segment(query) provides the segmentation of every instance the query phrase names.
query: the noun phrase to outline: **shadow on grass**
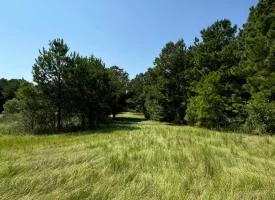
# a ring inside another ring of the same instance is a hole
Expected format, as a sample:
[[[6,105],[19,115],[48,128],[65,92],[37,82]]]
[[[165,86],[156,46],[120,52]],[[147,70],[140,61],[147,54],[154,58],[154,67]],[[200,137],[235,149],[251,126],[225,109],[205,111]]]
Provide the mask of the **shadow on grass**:
[[[144,114],[139,112],[132,112],[133,115],[140,116],[144,117]]]
[[[94,133],[111,133],[115,131],[130,131],[140,129],[138,126],[135,126],[140,122],[146,121],[145,119],[136,117],[118,117],[114,120],[111,120],[109,123],[105,124],[104,124],[99,128],[94,131]]]
[[[118,117],[112,122],[115,124],[133,124],[141,122],[146,121],[144,118],[140,118],[128,117]]]
[[[71,135],[78,135],[97,134],[109,134],[113,133],[117,131],[128,131],[137,130],[141,128],[137,126],[136,125],[140,122],[146,121],[146,119],[142,118],[140,118],[141,114],[139,113],[132,113],[138,117],[133,116],[131,117],[116,117],[116,119],[115,120],[111,119],[108,123],[102,124],[98,127],[93,129],[83,130],[65,132],[62,134]]]
[[[136,125],[141,122],[146,121],[143,117],[142,119],[142,114],[138,113],[131,113],[131,116],[117,116],[115,120],[111,119],[106,123],[102,124],[98,127],[96,128],[92,128],[84,130],[80,127],[72,127],[66,130],[62,130],[61,133],[54,132],[34,133],[30,134],[33,135],[39,136],[63,135],[73,135],[71,136],[77,135],[98,134],[110,134],[119,131],[119,132],[136,130],[140,129],[140,127]],[[3,135],[16,135],[14,134],[10,134],[6,134]],[[2,131],[0,126],[0,136]],[[23,135],[30,135],[27,133]]]

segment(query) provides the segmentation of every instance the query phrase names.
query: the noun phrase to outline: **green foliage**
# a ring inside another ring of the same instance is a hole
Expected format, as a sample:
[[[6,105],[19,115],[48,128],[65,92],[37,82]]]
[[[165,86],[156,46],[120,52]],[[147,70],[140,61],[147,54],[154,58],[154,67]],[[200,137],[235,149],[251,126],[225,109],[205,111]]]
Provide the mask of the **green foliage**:
[[[18,99],[14,98],[15,99],[9,100],[3,105],[4,110],[3,113],[4,115],[9,114],[15,114],[20,112],[20,103]]]
[[[146,109],[145,113],[144,113],[146,118],[149,119],[153,120],[162,121],[163,120],[164,112],[161,103],[163,100],[164,99],[162,94],[159,91],[159,90],[156,85],[150,85],[152,86],[147,86],[145,90],[147,92],[146,99],[144,105]],[[147,88],[147,91],[146,90]]]
[[[273,103],[275,95],[275,76],[272,70],[274,67],[275,46],[274,41],[275,34],[274,29],[275,25],[274,23],[274,1],[261,0],[257,6],[252,8],[247,22],[237,36],[237,26],[232,24],[228,19],[220,20],[205,29],[201,31],[202,42],[195,38],[195,44],[187,49],[182,39],[176,43],[170,42],[166,44],[158,58],[155,59],[155,67],[140,75],[131,81],[132,93],[130,100],[138,108],[144,112],[146,118],[163,121],[185,123],[184,119],[190,124],[212,128],[240,128],[245,123],[247,128],[256,126],[265,132],[273,132]],[[253,126],[247,124],[254,124]]]
[[[43,93],[36,87],[32,84],[28,82],[22,82],[20,86],[16,95],[20,100],[21,118],[19,122],[24,126],[25,131],[32,133],[54,132],[55,130],[56,113],[54,113],[53,107],[51,103]]]
[[[274,107],[275,87],[275,72],[274,74],[275,52],[275,5],[274,1],[265,0],[261,0],[256,7],[253,7],[249,16],[247,24],[245,24],[243,34],[245,39],[244,41],[245,49],[243,53],[243,58],[241,62],[241,66],[246,72],[247,83],[245,87],[250,93],[252,97],[247,107],[248,117],[246,125],[253,130],[257,130],[263,132],[268,132],[274,134],[275,131],[274,126],[274,115],[275,111]]]
[[[106,119],[110,113],[110,106],[109,102],[111,93],[112,95],[111,86],[111,80],[108,72],[102,60],[93,56],[87,57],[81,57],[75,53],[71,55],[70,61],[71,63],[70,68],[66,76],[68,91],[68,99],[67,97],[68,106],[67,111],[69,110],[75,113],[80,119],[82,128],[91,127],[96,127],[102,122],[106,121]]]
[[[145,74],[141,73],[137,75],[136,76],[136,77],[129,82],[128,89],[128,97],[127,102],[128,108],[132,109],[139,112],[145,112],[145,108],[144,104],[145,102],[143,92],[145,84]]]
[[[110,86],[111,86],[110,97],[110,104],[111,112],[113,116],[114,119],[116,115],[117,114],[122,111],[126,108],[126,101],[128,94],[129,76],[127,72],[117,66],[113,66],[108,69],[111,81]]]
[[[235,36],[237,28],[235,24],[232,28],[230,20],[224,20],[218,21],[206,29],[201,30],[201,36],[203,40],[201,43],[197,40],[193,49],[194,59],[193,63],[194,67],[190,69],[190,78],[193,94],[189,100],[187,111],[185,118],[189,124],[194,124],[211,128],[216,128],[234,126],[237,124],[243,123],[244,119],[243,109],[244,105],[242,98],[243,91],[242,87],[245,81],[238,72],[236,74],[237,67],[240,59],[239,52],[238,41]]]
[[[106,69],[103,61],[95,56],[83,57],[76,53],[69,54],[69,46],[61,39],[56,39],[49,42],[49,49],[42,49],[33,67],[33,75],[36,86],[30,83],[25,81],[16,82],[12,79],[8,85],[5,79],[0,80],[1,94],[5,97],[9,94],[15,94],[20,101],[14,99],[6,103],[5,108],[5,112],[11,113],[20,111],[20,119],[17,120],[22,124],[26,131],[36,133],[66,131],[98,127],[101,124],[107,121],[110,114],[115,115],[126,107],[127,89],[129,80],[128,75],[125,71],[115,66]],[[15,83],[21,84],[14,88]]]
[[[189,84],[186,80],[186,70],[189,67],[187,53],[188,51],[183,40],[180,40],[176,43],[170,42],[163,48],[159,57],[154,60],[155,68],[149,70],[145,75],[146,79],[144,89],[145,99],[144,103],[148,117],[151,119],[161,120],[174,122],[183,123],[183,119],[185,114]]]
[[[0,114],[3,110],[3,106],[7,101],[12,99],[15,98],[15,94],[18,89],[19,86],[21,81],[23,81],[24,80],[14,79],[7,80],[5,79],[0,79]]]
[[[8,99],[6,100],[10,100],[15,97],[15,94],[19,86],[21,81],[22,81],[24,80],[14,79],[10,79],[12,80],[7,80],[3,87],[2,92],[3,98]]]
[[[128,75],[124,70],[114,66],[107,69],[103,61],[99,58],[92,55],[89,57],[82,57],[76,52],[69,54],[69,46],[61,39],[56,39],[49,42],[49,49],[42,49],[33,67],[33,75],[36,86],[30,83],[22,80],[16,95],[19,100],[20,114],[21,115],[20,122],[26,131],[36,133],[67,131],[97,127],[106,122],[111,112],[114,116],[126,108],[127,90],[129,80]],[[7,106],[15,101],[7,103]]]
[[[197,93],[197,96],[190,98],[190,102],[187,109],[186,120],[196,124],[196,125],[208,127],[219,127],[220,123],[222,122],[224,117],[225,117],[223,112],[225,103],[223,97],[219,94],[223,93],[223,88],[220,82],[221,76],[217,73],[213,72],[206,76],[204,76],[196,86],[195,92]]]
[[[196,38],[194,46],[187,48],[182,39],[176,43],[170,42],[163,48],[159,57],[154,60],[155,67],[147,71],[144,75],[144,80],[141,85],[140,89],[135,91],[137,97],[141,98],[140,102],[144,105],[145,111],[145,116],[150,119],[173,122],[195,124],[201,126],[214,128],[238,126],[244,122],[246,116],[244,106],[249,97],[243,87],[246,82],[241,73],[236,73],[241,57],[241,46],[242,39],[236,38],[237,27],[231,25],[230,21],[225,19],[216,22],[208,28],[201,31],[202,43]],[[139,77],[133,80],[137,81]]]
[[[51,101],[52,108],[57,114],[57,127],[59,132],[62,125],[62,114],[63,108],[65,104],[65,92],[66,94],[64,79],[64,75],[68,67],[68,55],[69,47],[64,43],[63,39],[56,39],[49,42],[49,50],[44,49],[43,47],[42,51],[38,50],[40,54],[36,60],[36,62],[33,67],[33,71],[34,81],[37,83],[38,87],[43,93],[48,100]]]
[[[247,106],[247,108],[249,115],[246,121],[245,128],[249,131],[254,131],[254,132],[259,134],[263,133],[267,133],[274,134],[275,132],[275,122],[274,124],[275,118],[275,102],[269,103],[265,103],[255,101],[257,100],[252,100]]]

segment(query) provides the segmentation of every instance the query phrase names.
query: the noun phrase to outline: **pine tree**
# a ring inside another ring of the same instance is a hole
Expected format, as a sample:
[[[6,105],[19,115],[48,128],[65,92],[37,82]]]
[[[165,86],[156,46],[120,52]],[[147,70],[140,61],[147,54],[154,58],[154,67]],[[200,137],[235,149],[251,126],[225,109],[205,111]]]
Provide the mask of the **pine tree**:
[[[61,130],[62,122],[62,110],[65,103],[64,96],[65,89],[64,81],[63,77],[65,72],[68,67],[68,57],[69,47],[64,43],[63,39],[56,39],[49,42],[49,51],[44,48],[40,52],[39,50],[40,55],[36,60],[36,62],[33,67],[33,72],[34,80],[38,85],[39,89],[42,90],[46,97],[52,102],[56,109],[57,115],[57,127],[59,132]]]

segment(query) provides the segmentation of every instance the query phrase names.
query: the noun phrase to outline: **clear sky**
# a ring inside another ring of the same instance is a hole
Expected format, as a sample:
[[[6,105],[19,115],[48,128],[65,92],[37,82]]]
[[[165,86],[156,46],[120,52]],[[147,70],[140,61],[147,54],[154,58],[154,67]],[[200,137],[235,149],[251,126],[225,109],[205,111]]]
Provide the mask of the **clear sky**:
[[[97,57],[101,57],[108,67],[116,65],[124,69],[130,74],[130,78],[134,78],[136,74],[146,71],[148,67],[152,67],[154,59],[158,56],[161,50],[167,42],[171,41],[175,42],[182,37],[188,46],[193,44],[194,37],[200,35],[200,30],[210,25],[219,19],[227,18],[240,27],[246,22],[250,7],[257,4],[258,0],[5,0],[1,1],[0,16],[0,78],[24,78],[32,82],[32,76],[31,72],[35,59],[38,55],[38,49],[44,47],[48,48],[48,41],[57,38],[63,38],[72,51],[76,51],[85,56],[93,54]]]

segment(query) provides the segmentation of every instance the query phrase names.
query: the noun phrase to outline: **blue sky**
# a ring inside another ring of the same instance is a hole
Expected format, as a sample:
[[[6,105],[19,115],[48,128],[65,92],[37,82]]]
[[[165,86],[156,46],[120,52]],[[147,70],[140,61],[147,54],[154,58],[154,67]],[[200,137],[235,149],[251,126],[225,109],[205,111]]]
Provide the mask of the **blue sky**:
[[[152,67],[154,59],[158,56],[161,50],[167,42],[172,41],[174,42],[183,37],[187,45],[193,44],[194,37],[200,35],[200,30],[210,25],[217,20],[227,18],[240,27],[246,22],[250,7],[257,4],[258,0],[155,0],[23,0],[10,0],[1,2],[0,19],[0,78],[24,78],[32,82],[32,76],[31,72],[35,59],[38,55],[38,49],[44,47],[48,48],[48,41],[57,38],[63,38],[72,51],[76,51],[85,57],[93,54],[97,57],[101,57],[105,63],[107,67],[116,65],[124,69],[130,74],[130,78],[134,78],[136,74],[146,71],[148,67]]]

